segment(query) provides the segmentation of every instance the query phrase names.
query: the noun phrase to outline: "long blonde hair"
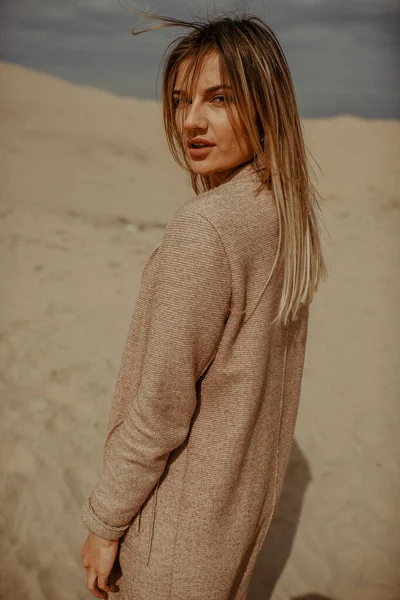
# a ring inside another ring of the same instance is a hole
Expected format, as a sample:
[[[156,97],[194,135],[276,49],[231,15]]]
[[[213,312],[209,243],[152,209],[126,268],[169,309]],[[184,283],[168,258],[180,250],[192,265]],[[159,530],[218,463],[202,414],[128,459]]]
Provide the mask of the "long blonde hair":
[[[189,22],[136,10],[139,15],[163,22],[140,31],[131,30],[133,35],[160,28],[178,26],[192,29],[191,33],[180,36],[168,45],[164,57],[162,100],[163,104],[163,121],[167,142],[173,157],[180,166],[190,173],[193,190],[198,194],[211,189],[209,176],[196,174],[190,170],[175,119],[175,106],[172,93],[180,65],[185,61],[189,66],[185,74],[190,98],[203,60],[212,52],[220,55],[221,83],[232,87],[231,93],[240,121],[235,120],[230,104],[225,104],[236,135],[247,135],[254,153],[254,165],[260,181],[260,190],[265,187],[271,191],[276,203],[279,219],[280,241],[277,258],[284,266],[284,277],[282,295],[276,320],[281,321],[295,320],[302,304],[310,304],[321,280],[325,280],[328,275],[322,249],[317,212],[320,208],[316,191],[309,175],[306,151],[293,82],[288,64],[278,39],[270,27],[257,16],[237,12],[215,18]]]

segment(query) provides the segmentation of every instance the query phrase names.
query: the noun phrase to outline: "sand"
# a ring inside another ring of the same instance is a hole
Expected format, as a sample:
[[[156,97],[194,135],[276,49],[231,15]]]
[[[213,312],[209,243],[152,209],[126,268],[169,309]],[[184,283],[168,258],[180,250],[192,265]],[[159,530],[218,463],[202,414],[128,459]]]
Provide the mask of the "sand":
[[[79,551],[87,534],[80,521],[80,507],[97,480],[110,406],[124,340],[139,288],[141,270],[152,249],[161,241],[165,225],[182,203],[194,194],[187,177],[171,158],[163,134],[160,105],[155,101],[127,98],[66,82],[32,70],[4,62],[0,64],[1,204],[0,208],[1,282],[0,546],[0,596],[6,600],[53,600],[90,599]],[[338,600],[395,600],[400,598],[400,443],[400,201],[399,188],[400,122],[343,116],[303,121],[306,144],[323,172],[313,163],[322,200],[324,245],[331,277],[321,286],[311,306],[308,344],[296,435],[282,499],[255,569],[248,600],[329,599]]]

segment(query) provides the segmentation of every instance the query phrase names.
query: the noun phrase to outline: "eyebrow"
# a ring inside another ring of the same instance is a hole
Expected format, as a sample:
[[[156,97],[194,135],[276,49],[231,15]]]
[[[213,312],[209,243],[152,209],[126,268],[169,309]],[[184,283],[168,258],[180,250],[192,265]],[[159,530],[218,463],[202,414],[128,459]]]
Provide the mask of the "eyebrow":
[[[231,86],[227,85],[215,85],[205,90],[205,93],[211,93],[220,89],[232,89]],[[177,89],[173,90],[172,94],[180,94],[183,92],[180,90]]]

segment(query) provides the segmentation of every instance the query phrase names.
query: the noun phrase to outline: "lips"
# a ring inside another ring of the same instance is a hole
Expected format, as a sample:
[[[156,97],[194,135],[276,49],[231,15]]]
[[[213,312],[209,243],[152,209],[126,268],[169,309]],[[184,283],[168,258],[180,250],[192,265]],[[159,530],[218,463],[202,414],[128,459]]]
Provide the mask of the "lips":
[[[194,147],[188,146],[188,153],[192,159],[204,159],[208,157],[213,151],[214,145],[205,145],[207,146],[199,147]]]
[[[195,144],[199,144],[207,146],[215,146],[215,144],[205,138],[197,137],[199,138],[188,138],[187,142],[188,148],[193,148]]]

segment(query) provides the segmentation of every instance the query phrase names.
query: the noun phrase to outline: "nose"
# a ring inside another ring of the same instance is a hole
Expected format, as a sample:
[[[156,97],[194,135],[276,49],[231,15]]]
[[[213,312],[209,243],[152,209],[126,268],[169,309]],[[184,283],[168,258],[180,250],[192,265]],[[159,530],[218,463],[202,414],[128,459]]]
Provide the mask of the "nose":
[[[183,125],[186,132],[189,133],[197,130],[201,130],[203,131],[207,129],[207,121],[206,116],[203,109],[203,106],[199,103],[192,102],[185,107],[184,121]]]

